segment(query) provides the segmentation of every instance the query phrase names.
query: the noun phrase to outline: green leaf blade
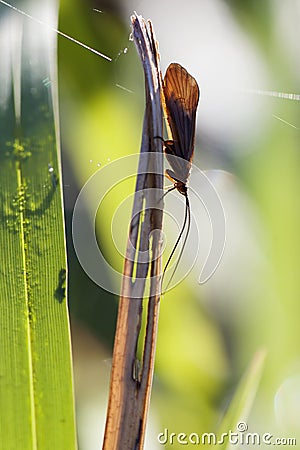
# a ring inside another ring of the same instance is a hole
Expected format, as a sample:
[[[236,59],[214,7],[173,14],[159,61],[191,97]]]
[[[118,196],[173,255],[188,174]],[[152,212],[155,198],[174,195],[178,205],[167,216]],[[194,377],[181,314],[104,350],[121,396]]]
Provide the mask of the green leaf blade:
[[[21,27],[20,38],[13,42],[6,36],[7,43],[0,42],[0,48],[6,45],[12,50],[4,65],[11,74],[11,89],[5,103],[0,101],[0,185],[1,189],[0,226],[1,265],[0,276],[0,424],[1,445],[6,449],[76,449],[76,441],[70,335],[66,290],[66,251],[64,229],[57,134],[56,129],[57,119],[55,102],[57,85],[55,75],[55,35],[26,19]],[[56,4],[48,0],[44,6],[52,9],[52,15],[57,13]],[[5,98],[4,85],[0,85],[0,100]],[[16,21],[20,26],[20,16]],[[9,20],[15,21],[13,15]]]

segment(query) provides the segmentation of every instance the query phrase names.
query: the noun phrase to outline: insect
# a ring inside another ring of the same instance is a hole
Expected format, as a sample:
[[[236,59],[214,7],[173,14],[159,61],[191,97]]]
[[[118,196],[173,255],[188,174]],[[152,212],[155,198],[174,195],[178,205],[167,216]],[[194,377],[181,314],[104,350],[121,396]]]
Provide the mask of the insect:
[[[179,235],[165,266],[163,273],[163,279],[167,268],[174,254],[187,224],[187,230],[183,245],[174,270],[168,283],[168,287],[174,275],[180,261],[187,239],[190,229],[190,205],[188,195],[187,183],[190,175],[192,161],[194,153],[195,128],[196,114],[200,93],[198,85],[195,79],[179,63],[171,63],[168,67],[163,82],[163,90],[165,102],[165,109],[167,120],[172,136],[172,140],[164,140],[164,148],[166,157],[172,169],[166,169],[166,175],[175,185],[168,192],[172,190],[177,189],[185,198],[186,205],[183,225]]]

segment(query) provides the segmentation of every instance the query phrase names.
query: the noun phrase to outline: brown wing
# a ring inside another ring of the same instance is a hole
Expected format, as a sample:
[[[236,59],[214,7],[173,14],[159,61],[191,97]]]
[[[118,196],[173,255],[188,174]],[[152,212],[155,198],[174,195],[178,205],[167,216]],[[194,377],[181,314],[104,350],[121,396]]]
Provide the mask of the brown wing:
[[[196,111],[199,99],[199,88],[196,81],[180,64],[172,63],[167,69],[164,79],[164,84],[163,88],[165,99],[167,118],[171,130],[173,141],[173,145],[169,148],[169,152],[188,161],[192,161],[194,149],[195,127]],[[172,168],[176,171],[174,167]]]

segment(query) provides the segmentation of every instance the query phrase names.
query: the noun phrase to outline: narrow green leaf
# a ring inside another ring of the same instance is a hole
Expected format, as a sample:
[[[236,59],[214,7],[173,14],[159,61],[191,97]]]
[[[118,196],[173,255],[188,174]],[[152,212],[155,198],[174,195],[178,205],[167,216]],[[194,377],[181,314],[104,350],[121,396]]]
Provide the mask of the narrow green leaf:
[[[0,424],[1,449],[76,449],[76,441],[69,323],[66,299],[66,259],[60,173],[57,136],[55,44],[56,36],[45,27],[35,23],[0,5],[0,50],[1,54],[0,81],[0,274]],[[40,4],[34,1],[29,14],[41,16],[46,23],[58,14],[56,2],[48,0]]]
[[[263,370],[265,358],[265,351],[259,351],[254,356],[248,369],[241,380],[237,388],[233,398],[223,419],[218,429],[217,436],[220,437],[223,433],[227,433],[231,430],[233,432],[238,432],[237,425],[242,422],[246,424],[248,418],[255,398]],[[228,440],[228,438],[225,438],[223,443],[218,446],[219,449],[229,450],[229,449],[234,448]],[[244,429],[239,431],[245,431]]]

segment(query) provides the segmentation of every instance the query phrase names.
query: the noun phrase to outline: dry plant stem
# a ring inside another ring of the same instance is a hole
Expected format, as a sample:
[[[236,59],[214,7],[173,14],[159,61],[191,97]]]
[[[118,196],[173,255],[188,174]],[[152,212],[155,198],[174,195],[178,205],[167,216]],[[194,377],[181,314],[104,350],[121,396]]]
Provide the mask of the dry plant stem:
[[[138,50],[143,66],[145,76],[146,104],[141,150],[133,209],[124,268],[122,288],[119,305],[118,317],[114,348],[107,418],[103,450],[135,450],[143,448],[146,422],[152,383],[160,297],[161,249],[162,208],[153,208],[153,205],[160,205],[163,185],[163,165],[162,142],[154,136],[162,136],[161,79],[157,46],[151,22],[146,22],[136,14],[131,17],[134,42]],[[146,278],[150,268],[150,292],[148,302],[147,324],[143,352],[142,367],[138,370],[136,353],[138,340],[141,327],[143,300],[145,294]],[[151,158],[151,152],[156,152],[157,158]],[[140,255],[151,255],[146,261]]]

